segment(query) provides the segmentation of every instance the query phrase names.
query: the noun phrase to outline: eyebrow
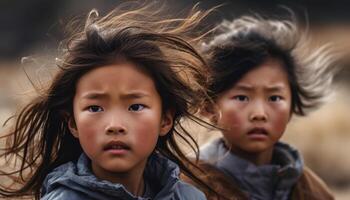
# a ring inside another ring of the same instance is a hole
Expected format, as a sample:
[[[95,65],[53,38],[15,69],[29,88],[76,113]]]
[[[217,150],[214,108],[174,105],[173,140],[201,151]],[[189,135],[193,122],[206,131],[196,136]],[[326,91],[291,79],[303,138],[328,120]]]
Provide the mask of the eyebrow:
[[[284,90],[286,88],[282,85],[275,85],[273,86],[269,86],[264,88],[264,90],[271,92],[280,92]],[[237,85],[233,88],[236,90],[249,91],[253,91],[254,89],[254,87],[249,85]]]
[[[149,97],[150,95],[144,92],[136,91],[135,92],[131,92],[124,94],[121,95],[121,99],[139,99],[145,97]],[[81,98],[93,100],[100,99],[105,99],[109,97],[109,95],[103,92],[89,92],[91,93],[87,93],[81,96],[83,97]]]
[[[284,90],[285,88],[285,87],[281,85],[277,85],[275,86],[267,87],[264,89],[270,92],[280,92]]]
[[[121,95],[121,99],[138,99],[146,97],[149,97],[150,95],[144,92],[140,92],[139,91],[135,92],[132,92]]]
[[[94,92],[88,92],[90,93],[83,94],[82,97],[84,99],[92,99],[90,100],[98,99],[102,99],[107,98],[108,95],[106,93]]]
[[[237,90],[250,91],[254,90],[253,86],[245,85],[237,85],[233,88]]]

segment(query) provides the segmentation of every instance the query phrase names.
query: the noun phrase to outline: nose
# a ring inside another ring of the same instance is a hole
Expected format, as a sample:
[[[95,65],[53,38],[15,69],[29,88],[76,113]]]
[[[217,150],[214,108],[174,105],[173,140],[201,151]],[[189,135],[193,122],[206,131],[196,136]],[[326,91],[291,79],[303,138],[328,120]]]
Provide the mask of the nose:
[[[127,132],[126,127],[124,125],[122,118],[120,117],[111,116],[108,124],[107,125],[105,129],[105,133],[108,135],[115,134],[126,134]]]
[[[255,122],[266,122],[268,118],[266,110],[266,108],[263,102],[255,102],[253,106],[249,117],[250,121]]]

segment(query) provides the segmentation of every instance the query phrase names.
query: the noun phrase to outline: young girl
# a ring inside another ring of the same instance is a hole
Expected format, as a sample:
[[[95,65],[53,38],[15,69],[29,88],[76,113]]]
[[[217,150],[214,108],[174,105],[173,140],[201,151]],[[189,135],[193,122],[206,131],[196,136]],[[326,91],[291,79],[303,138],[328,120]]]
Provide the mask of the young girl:
[[[201,150],[200,159],[212,165],[211,173],[216,174],[220,173],[227,178],[222,180],[222,187],[229,187],[233,185],[231,192],[225,196],[237,195],[237,185],[248,199],[268,200],[301,199],[334,199],[326,185],[311,170],[304,166],[303,160],[297,150],[287,144],[279,141],[285,130],[286,126],[293,114],[304,116],[310,110],[319,106],[323,99],[329,92],[330,86],[336,68],[332,68],[335,60],[330,47],[325,46],[308,55],[302,51],[308,48],[307,38],[297,27],[293,20],[271,20],[260,17],[243,17],[231,22],[226,21],[221,24],[219,34],[204,46],[204,52],[210,56],[210,68],[211,76],[208,90],[213,102],[207,101],[203,113],[221,129],[223,137],[210,143]]]
[[[203,74],[199,69],[206,63],[188,42],[197,41],[191,37],[190,30],[198,24],[209,12],[194,11],[187,18],[158,20],[159,10],[155,10],[155,4],[133,10],[125,10],[126,7],[120,7],[100,19],[95,10],[90,13],[84,29],[70,39],[59,71],[44,94],[38,96],[19,112],[13,131],[6,135],[7,147],[3,156],[9,161],[19,162],[20,169],[12,172],[3,171],[2,176],[18,175],[13,186],[2,183],[1,194],[6,197],[19,197],[33,194],[36,199],[160,199],[179,199],[194,200],[205,199],[204,194],[192,186],[178,180],[179,168],[186,174],[199,181],[190,171],[187,166],[193,165],[179,148],[177,136],[195,151],[197,145],[185,129],[181,126],[181,119],[185,117],[196,120],[190,108],[194,108],[205,93],[201,91],[200,83],[194,81],[193,76],[200,78]]]

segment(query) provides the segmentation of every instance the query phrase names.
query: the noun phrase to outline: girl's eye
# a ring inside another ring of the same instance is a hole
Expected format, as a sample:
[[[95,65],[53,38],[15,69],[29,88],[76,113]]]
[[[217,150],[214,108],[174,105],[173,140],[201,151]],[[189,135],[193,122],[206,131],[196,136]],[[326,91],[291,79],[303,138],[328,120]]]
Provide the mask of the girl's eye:
[[[140,111],[145,108],[145,106],[141,104],[134,104],[130,106],[128,110],[131,111]]]
[[[270,97],[269,96],[269,100],[273,102],[277,102],[282,100],[282,97],[280,96],[275,95]]]
[[[89,112],[102,112],[103,110],[103,108],[99,106],[93,105],[91,106],[89,106],[88,109]]]
[[[245,102],[243,101],[248,101],[249,99],[247,96],[243,95],[238,95],[234,97],[235,100]]]

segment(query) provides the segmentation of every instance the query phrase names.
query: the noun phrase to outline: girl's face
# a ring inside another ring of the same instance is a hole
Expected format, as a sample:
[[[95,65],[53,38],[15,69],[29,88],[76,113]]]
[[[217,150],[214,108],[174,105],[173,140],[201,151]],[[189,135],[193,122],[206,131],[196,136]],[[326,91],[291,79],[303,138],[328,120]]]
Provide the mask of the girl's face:
[[[169,113],[162,114],[162,105],[161,98],[156,89],[153,81],[151,77],[144,73],[133,64],[129,62],[109,65],[96,68],[84,75],[78,82],[76,88],[76,93],[73,101],[74,113],[74,119],[70,120],[69,124],[72,134],[79,139],[82,148],[92,162],[92,169],[96,176],[101,179],[113,181],[113,174],[133,173],[136,169],[143,171],[145,165],[148,158],[155,148],[158,137],[166,134],[172,126],[172,115]]]
[[[291,99],[291,92],[286,72],[283,70],[281,62],[278,59],[270,58],[259,66],[249,72],[244,76],[231,88],[219,96],[216,102],[217,108],[216,119],[218,126],[224,128],[223,134],[226,141],[231,148],[233,152],[245,154],[258,154],[266,152],[272,152],[273,146],[280,138],[285,130],[286,126],[290,119]]]

